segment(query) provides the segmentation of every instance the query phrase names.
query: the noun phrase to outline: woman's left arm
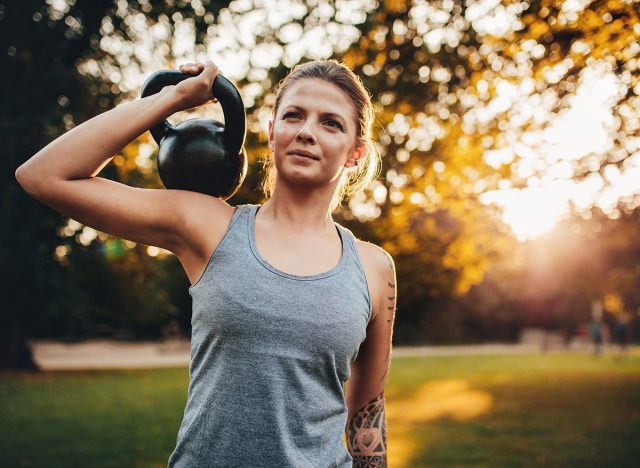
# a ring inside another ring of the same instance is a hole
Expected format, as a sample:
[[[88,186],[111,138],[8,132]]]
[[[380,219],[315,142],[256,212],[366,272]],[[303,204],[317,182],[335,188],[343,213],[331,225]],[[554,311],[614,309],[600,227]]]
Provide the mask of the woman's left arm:
[[[390,364],[393,326],[395,317],[397,289],[394,264],[390,255],[382,249],[372,244],[361,245],[360,251],[370,288],[372,304],[372,317],[367,327],[366,337],[360,347],[357,358],[351,365],[351,376],[346,385],[346,400],[349,412],[346,430],[346,436],[348,449],[353,458],[353,467],[387,467],[387,457],[386,422],[384,400],[384,389]]]

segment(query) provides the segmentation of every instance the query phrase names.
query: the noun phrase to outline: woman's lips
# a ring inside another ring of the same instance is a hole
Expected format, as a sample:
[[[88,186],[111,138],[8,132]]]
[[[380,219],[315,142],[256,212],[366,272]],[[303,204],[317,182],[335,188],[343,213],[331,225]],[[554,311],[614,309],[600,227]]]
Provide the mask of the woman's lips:
[[[287,154],[314,160],[319,160],[319,158],[313,154],[307,151],[301,150],[295,150],[290,152]]]

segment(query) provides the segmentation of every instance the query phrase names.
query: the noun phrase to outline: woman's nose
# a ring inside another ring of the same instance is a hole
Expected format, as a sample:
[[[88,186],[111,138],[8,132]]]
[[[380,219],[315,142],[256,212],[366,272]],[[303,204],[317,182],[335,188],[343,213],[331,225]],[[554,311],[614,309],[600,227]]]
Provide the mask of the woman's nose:
[[[306,127],[306,126],[301,128],[298,132],[296,136],[296,141],[301,142],[299,143],[313,144],[315,143],[315,139],[311,132],[310,133]]]

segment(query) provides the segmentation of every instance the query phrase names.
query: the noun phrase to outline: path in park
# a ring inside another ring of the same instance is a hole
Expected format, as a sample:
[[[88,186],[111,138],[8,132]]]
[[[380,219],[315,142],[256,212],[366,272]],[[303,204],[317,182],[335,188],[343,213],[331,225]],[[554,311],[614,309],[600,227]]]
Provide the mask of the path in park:
[[[131,343],[102,340],[96,340],[73,344],[51,341],[39,341],[31,343],[36,364],[43,370],[69,370],[92,369],[136,368],[187,366],[190,360],[190,344],[188,340],[176,340],[160,342],[135,342]],[[495,344],[448,346],[394,347],[393,356],[465,355],[520,353],[539,353],[543,350],[538,344]],[[565,351],[569,349],[556,348],[547,351]]]

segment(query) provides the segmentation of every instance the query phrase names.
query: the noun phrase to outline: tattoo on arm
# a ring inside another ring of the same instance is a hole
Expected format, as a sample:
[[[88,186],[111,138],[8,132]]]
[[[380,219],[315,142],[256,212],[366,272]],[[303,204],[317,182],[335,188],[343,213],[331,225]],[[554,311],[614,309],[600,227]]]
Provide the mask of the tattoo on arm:
[[[352,456],[354,468],[372,468],[387,467],[386,420],[384,410],[384,391],[383,391],[366,404],[351,417],[347,426],[346,436],[349,451]]]
[[[396,296],[395,271],[393,263],[391,258],[387,253],[387,259],[391,273],[392,277],[394,278],[394,282],[387,282],[389,289],[387,296],[388,303],[387,304],[387,310],[389,311],[389,315],[387,317],[387,322],[392,326],[396,307]]]
[[[396,287],[395,270],[391,256],[387,254],[387,259],[391,276],[394,282],[387,281],[389,289],[386,294],[387,302],[387,307],[386,322],[390,328],[393,327],[395,317],[396,305]],[[385,362],[385,372],[379,380],[378,383],[383,382],[387,375],[388,371],[392,345],[390,338],[388,351]]]

